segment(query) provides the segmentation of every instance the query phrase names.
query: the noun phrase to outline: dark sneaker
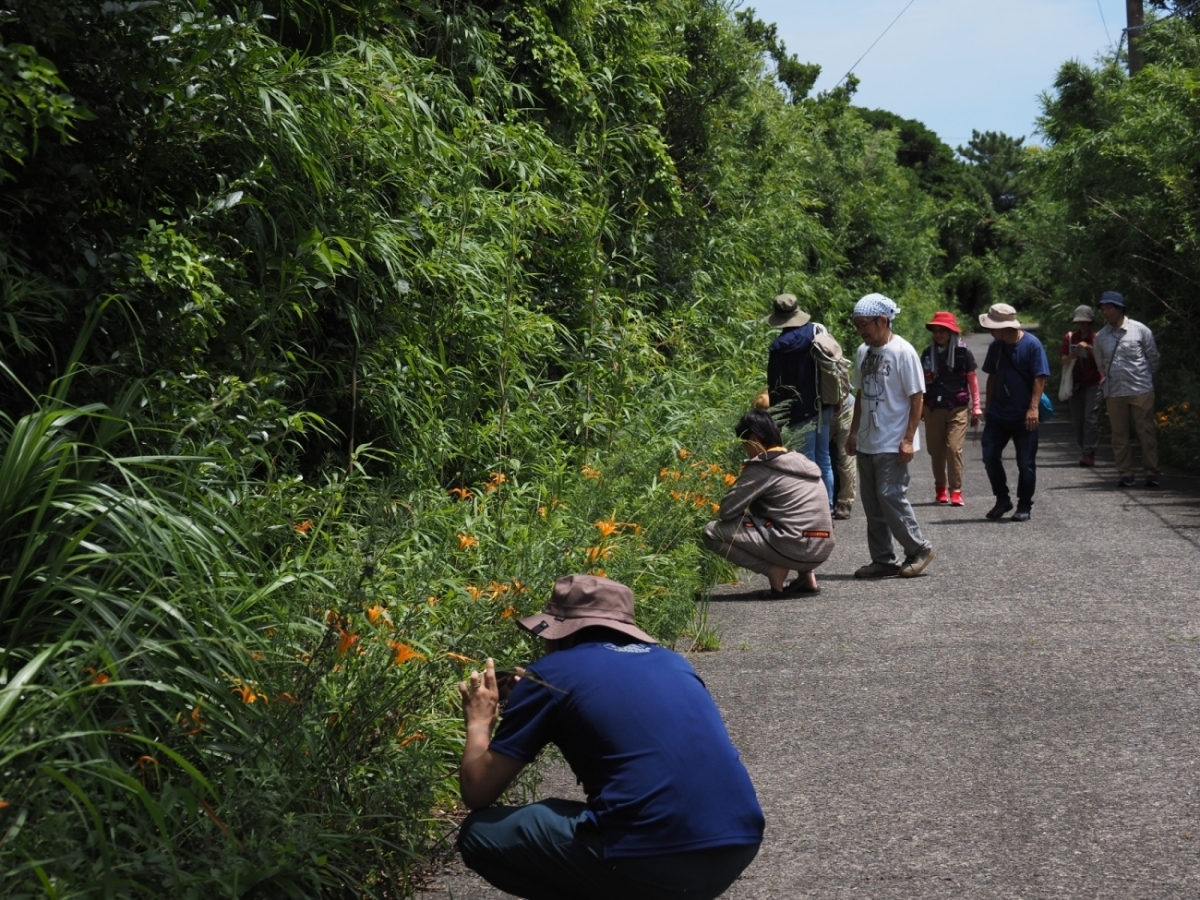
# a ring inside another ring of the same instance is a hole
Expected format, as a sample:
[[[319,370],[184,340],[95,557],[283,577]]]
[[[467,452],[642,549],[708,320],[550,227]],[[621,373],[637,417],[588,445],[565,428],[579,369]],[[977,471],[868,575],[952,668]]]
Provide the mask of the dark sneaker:
[[[1028,509],[1018,509],[1011,517],[1012,521],[1022,522],[1029,521],[1031,517],[1031,511]]]
[[[990,520],[999,520],[1004,514],[1013,509],[1013,505],[1010,499],[1001,499],[996,502],[992,509],[985,514],[985,517]]]
[[[1133,476],[1124,476],[1119,479],[1117,487],[1122,488],[1133,487],[1135,483],[1135,480]]]
[[[934,558],[935,554],[931,547],[927,547],[914,554],[907,557],[899,572],[900,577],[910,578],[920,575],[926,567]]]
[[[1095,453],[1084,453],[1079,460],[1079,466],[1084,467],[1093,467],[1095,464]]]
[[[1159,488],[1159,479],[1157,475],[1148,475],[1144,482],[1144,487],[1149,488]]]
[[[863,579],[886,578],[894,577],[901,574],[901,566],[896,564],[888,564],[873,562],[856,570],[854,574],[855,578]]]
[[[832,514],[832,518],[836,520],[847,520],[851,518],[851,503],[844,501],[837,501]]]

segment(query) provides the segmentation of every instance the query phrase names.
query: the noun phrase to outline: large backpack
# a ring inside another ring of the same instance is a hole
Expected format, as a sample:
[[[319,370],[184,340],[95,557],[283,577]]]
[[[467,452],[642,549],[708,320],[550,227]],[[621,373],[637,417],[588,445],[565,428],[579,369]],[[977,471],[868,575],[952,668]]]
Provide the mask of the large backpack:
[[[819,396],[822,406],[836,406],[844,402],[851,392],[850,363],[844,356],[839,343],[823,326],[816,324],[814,330],[814,338],[811,351],[816,364]]]

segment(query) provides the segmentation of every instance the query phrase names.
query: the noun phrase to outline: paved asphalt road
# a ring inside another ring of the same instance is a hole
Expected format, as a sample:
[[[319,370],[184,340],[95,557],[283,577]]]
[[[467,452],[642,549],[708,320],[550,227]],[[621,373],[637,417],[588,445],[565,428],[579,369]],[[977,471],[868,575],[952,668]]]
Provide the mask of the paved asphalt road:
[[[1160,491],[1116,489],[1110,450],[1102,446],[1096,469],[1080,469],[1065,410],[1043,428],[1032,522],[984,521],[992,500],[975,441],[966,443],[965,508],[935,506],[928,457],[923,449],[914,464],[911,497],[938,556],[921,578],[855,582],[851,572],[868,560],[862,511],[837,527],[838,547],[818,574],[823,591],[816,599],[754,600],[759,581],[723,587],[710,606],[723,638],[720,651],[693,656],[753,777],[767,820],[766,840],[756,861],[725,896],[731,900],[806,898],[1075,898],[1123,900],[1200,897],[1200,495],[1195,478],[1167,475]],[[485,900],[506,897],[463,870],[447,872],[425,897]],[[569,773],[551,766],[546,794],[571,792]]]

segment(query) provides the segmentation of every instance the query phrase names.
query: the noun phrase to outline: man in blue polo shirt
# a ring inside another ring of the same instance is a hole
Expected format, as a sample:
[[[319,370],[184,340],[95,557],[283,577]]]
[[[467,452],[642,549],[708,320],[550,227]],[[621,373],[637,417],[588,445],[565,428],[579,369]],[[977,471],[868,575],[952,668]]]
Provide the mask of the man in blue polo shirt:
[[[986,389],[985,426],[981,441],[984,465],[996,499],[986,518],[996,520],[1013,508],[1002,457],[1003,451],[1011,439],[1014,446],[1018,471],[1017,508],[1011,519],[1020,522],[1030,520],[1036,483],[1036,460],[1041,399],[1049,369],[1048,360],[1043,346],[1037,338],[1023,330],[1014,308],[1007,304],[994,304],[979,320],[981,325],[990,331],[994,339],[988,349],[982,369],[989,376]]]
[[[634,625],[633,595],[627,586],[597,576],[575,575],[558,580],[545,612],[517,623],[546,642],[546,656],[519,673],[494,739],[492,733],[507,684],[498,683],[492,661],[460,685],[468,734],[459,778],[463,802],[473,811],[461,827],[458,845],[466,864],[496,886],[519,897],[639,900],[684,894],[690,898],[714,898],[723,893],[755,856],[765,824],[752,784],[706,687],[685,658],[661,646]],[[490,806],[548,742],[558,747],[587,794],[587,803],[553,799],[520,807]]]

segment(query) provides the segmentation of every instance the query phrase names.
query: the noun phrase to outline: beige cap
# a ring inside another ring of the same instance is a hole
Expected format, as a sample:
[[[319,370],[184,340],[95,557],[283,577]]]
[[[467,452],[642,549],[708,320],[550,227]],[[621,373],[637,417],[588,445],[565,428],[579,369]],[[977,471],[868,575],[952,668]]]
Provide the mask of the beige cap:
[[[1018,318],[1015,308],[1007,304],[992,304],[987,313],[979,316],[979,323],[986,329],[1023,328]]]

